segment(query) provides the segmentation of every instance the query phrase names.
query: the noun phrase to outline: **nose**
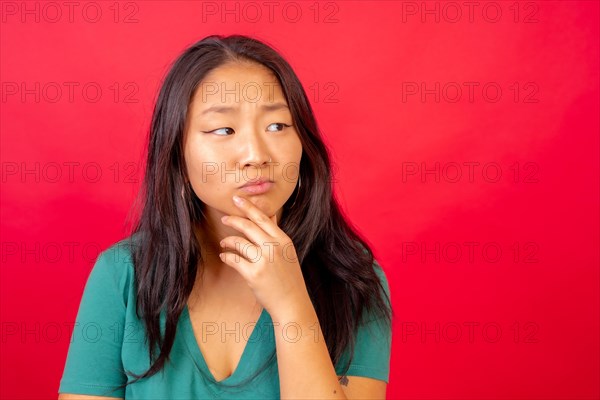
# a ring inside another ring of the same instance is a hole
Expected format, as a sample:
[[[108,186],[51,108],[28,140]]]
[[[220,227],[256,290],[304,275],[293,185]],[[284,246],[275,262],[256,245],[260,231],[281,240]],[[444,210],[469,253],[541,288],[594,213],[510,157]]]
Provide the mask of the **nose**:
[[[270,161],[271,157],[269,153],[268,148],[259,134],[252,133],[244,136],[242,147],[242,153],[243,155],[240,160],[241,166],[244,169],[253,166],[260,169]]]

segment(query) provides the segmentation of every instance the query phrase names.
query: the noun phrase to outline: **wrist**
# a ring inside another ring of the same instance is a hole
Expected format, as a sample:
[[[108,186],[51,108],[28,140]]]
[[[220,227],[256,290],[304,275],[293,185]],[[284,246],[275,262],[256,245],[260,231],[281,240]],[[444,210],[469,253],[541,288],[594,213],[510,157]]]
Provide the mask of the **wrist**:
[[[274,324],[277,324],[281,327],[290,323],[294,323],[303,325],[306,324],[312,324],[317,317],[315,310],[310,298],[307,294],[303,296],[300,296],[294,301],[282,305],[272,312],[270,312],[271,318]]]

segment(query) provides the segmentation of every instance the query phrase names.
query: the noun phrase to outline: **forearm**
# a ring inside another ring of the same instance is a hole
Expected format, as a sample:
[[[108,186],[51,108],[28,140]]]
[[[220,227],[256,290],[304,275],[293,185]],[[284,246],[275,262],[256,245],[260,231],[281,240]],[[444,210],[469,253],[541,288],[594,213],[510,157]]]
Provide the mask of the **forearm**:
[[[314,307],[310,301],[300,309],[273,319],[280,384],[281,399],[347,399],[340,385],[326,345]]]

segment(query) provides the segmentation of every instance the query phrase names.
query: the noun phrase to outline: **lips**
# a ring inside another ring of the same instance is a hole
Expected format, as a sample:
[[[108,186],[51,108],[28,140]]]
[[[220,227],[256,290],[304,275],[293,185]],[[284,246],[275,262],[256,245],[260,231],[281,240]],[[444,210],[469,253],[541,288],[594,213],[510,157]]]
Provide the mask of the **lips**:
[[[269,180],[269,179],[261,177],[261,178],[254,180],[248,182],[242,186],[240,187],[242,188],[257,185],[261,185],[268,182],[271,183],[273,182]]]
[[[263,179],[255,181],[251,183],[247,183],[239,189],[245,193],[245,194],[250,195],[259,195],[267,192],[275,184],[271,181]]]

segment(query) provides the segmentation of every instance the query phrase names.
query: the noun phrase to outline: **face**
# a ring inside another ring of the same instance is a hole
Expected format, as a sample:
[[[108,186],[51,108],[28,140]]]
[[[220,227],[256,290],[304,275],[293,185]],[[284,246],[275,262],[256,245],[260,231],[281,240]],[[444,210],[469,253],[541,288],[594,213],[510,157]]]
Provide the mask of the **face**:
[[[243,235],[223,225],[220,221],[222,215],[235,215],[244,216],[233,202],[232,196],[237,195],[248,199],[270,217],[276,214],[279,222],[283,205],[290,197],[296,187],[302,153],[302,145],[282,90],[275,75],[266,67],[257,64],[236,62],[223,65],[210,72],[200,84],[189,106],[184,137],[184,155],[190,183],[195,193],[204,204],[203,212],[212,231],[218,232],[218,236]],[[245,183],[264,177],[272,182],[270,188],[262,193],[255,193],[241,188]]]

